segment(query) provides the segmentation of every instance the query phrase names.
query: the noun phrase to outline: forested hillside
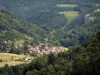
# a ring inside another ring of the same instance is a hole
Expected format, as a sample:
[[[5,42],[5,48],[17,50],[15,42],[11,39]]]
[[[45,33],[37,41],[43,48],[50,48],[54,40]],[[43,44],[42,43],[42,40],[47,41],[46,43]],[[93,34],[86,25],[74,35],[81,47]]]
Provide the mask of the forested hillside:
[[[84,40],[88,39],[95,31],[98,31],[99,27],[99,23],[97,23],[97,21],[99,22],[99,14],[100,12],[94,12],[100,8],[99,6],[94,6],[100,2],[98,0],[96,1],[92,0],[91,2],[87,0],[66,0],[61,0],[63,1],[57,0],[50,0],[52,1],[46,0],[34,0],[36,1],[28,0],[30,1],[24,0],[14,0],[16,1],[11,0],[7,1],[6,0],[2,0],[0,1],[1,15],[1,34],[3,34],[2,38],[4,39],[3,42],[6,41],[18,40],[22,42],[33,43],[39,42],[46,43],[51,43],[54,45],[58,45],[67,47],[74,46],[78,44],[80,44],[84,42]],[[93,18],[93,17],[96,19],[91,21],[93,22],[90,22],[90,18]]]
[[[39,36],[40,38],[44,35],[38,34],[40,33],[37,34],[38,31],[36,30],[41,30],[39,31],[45,33],[45,31],[39,27],[34,24],[29,23],[19,19],[19,20],[14,16],[9,13],[8,12],[1,9],[0,12],[0,27],[2,39],[6,38],[4,39],[7,40],[13,40],[17,39],[15,40],[22,38],[24,38],[25,35],[30,37],[34,36],[34,38],[35,40],[36,36]],[[5,34],[8,34],[8,37],[7,35]],[[9,34],[13,34],[11,35],[9,35]],[[23,34],[22,35],[22,36],[19,35]],[[7,33],[5,32],[9,32]]]
[[[0,0],[0,53],[2,54],[0,57],[0,63],[4,64],[4,61],[5,63],[6,63],[4,67],[0,67],[0,75],[100,75],[100,0],[49,0]],[[11,63],[8,64],[8,62],[13,62],[15,66],[10,66]],[[20,54],[18,55],[14,56],[10,56],[14,54]],[[18,65],[14,62],[20,63],[20,65]],[[21,56],[20,58],[14,59],[17,57]],[[9,57],[6,56],[7,52],[9,56]],[[2,58],[5,57],[5,61]],[[25,63],[26,64],[21,64],[21,63]],[[4,56],[2,55],[5,54]]]
[[[80,25],[76,25],[76,27],[74,27],[75,23],[75,22],[74,20],[74,25],[73,23],[70,29],[65,28],[68,30],[65,35],[62,44],[66,46],[74,45],[80,43],[81,43],[85,40],[92,36],[92,34],[99,30],[100,28],[100,9],[99,11],[100,7],[99,6],[95,6],[95,4],[92,9],[94,9],[92,11],[85,14],[84,17],[84,23]]]
[[[19,20],[15,17],[6,11],[5,11],[1,9],[0,12],[0,52],[1,50],[5,51],[9,51],[11,45],[15,46],[19,45],[18,46],[21,44],[35,42],[44,40],[44,38],[46,35],[46,31],[34,24],[29,23],[19,19]]]

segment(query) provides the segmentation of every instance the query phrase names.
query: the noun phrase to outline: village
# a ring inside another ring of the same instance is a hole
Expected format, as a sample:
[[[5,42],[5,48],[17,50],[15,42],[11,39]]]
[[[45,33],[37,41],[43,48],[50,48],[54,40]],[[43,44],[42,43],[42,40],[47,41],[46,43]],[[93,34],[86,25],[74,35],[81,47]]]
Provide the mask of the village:
[[[57,53],[61,52],[68,51],[68,48],[62,47],[58,47],[46,44],[42,44],[42,43],[38,45],[32,45],[34,46],[30,45],[27,45],[27,52],[31,54],[33,54],[33,53],[37,55],[35,56],[43,56],[44,54]]]
[[[23,52],[19,52],[19,54],[27,54],[28,52],[28,55],[35,55],[39,57],[39,56],[43,56],[44,54],[57,53],[61,52],[68,51],[68,48],[60,46],[53,46],[55,45],[44,43],[46,44],[42,43],[37,43],[39,44],[25,44],[27,45],[21,44],[14,44],[14,48],[15,46],[14,50],[15,49],[22,48],[23,50]],[[5,48],[7,53],[12,53],[15,51],[11,52],[11,50],[12,46],[7,44],[9,43],[6,41],[5,41],[1,44],[5,44]],[[16,52],[15,54],[17,54]]]
[[[16,62],[17,61],[18,63],[21,62],[26,62],[24,63],[29,62],[30,62],[34,59],[38,57],[42,57],[43,55],[47,55],[51,53],[55,53],[56,54],[60,52],[68,51],[68,48],[67,48],[60,46],[56,46],[49,44],[45,43],[44,45],[44,43],[32,44],[25,44],[27,45],[21,44],[14,44],[14,48],[15,46],[14,50],[15,49],[13,52],[11,52],[12,48],[10,44],[9,46],[7,41],[5,41],[1,44],[5,44],[6,53],[2,52],[1,55],[2,56],[2,53],[4,57],[6,55],[7,55],[11,56],[7,59],[3,60],[5,59],[1,59],[3,58],[1,56],[0,60],[2,62],[4,62],[2,61],[7,62],[9,58],[10,61],[11,63],[11,61]],[[13,53],[15,50],[16,52],[16,49],[19,49],[17,48],[22,48],[22,52],[20,52],[19,51],[18,56],[19,54],[18,59],[19,60],[15,60],[15,55],[13,57],[13,54],[18,54],[17,53]],[[19,56],[20,56],[24,56],[20,58]]]

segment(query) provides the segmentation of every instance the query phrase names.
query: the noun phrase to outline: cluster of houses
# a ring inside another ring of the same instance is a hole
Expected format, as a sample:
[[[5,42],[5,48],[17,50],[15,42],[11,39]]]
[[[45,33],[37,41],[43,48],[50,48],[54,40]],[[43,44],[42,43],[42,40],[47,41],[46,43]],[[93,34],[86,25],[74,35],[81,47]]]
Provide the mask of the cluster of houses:
[[[57,47],[52,45],[40,43],[41,44],[36,45],[38,44],[32,45],[29,44],[24,46],[23,44],[15,45],[15,48],[22,47],[24,48],[24,51],[25,53],[34,54],[37,56],[41,56],[45,54],[56,53],[63,52],[68,50],[68,48],[62,47]],[[7,46],[7,52],[10,52],[11,47],[8,45]],[[7,41],[5,41],[4,44],[7,44]],[[30,60],[29,57],[28,60]],[[26,60],[26,59],[25,58],[25,60]]]
[[[31,54],[34,53],[38,56],[43,56],[41,55],[52,53],[56,53],[63,52],[68,50],[68,48],[62,47],[51,46],[46,44],[41,44],[39,45],[32,45],[34,46],[30,45],[27,45],[27,52]]]

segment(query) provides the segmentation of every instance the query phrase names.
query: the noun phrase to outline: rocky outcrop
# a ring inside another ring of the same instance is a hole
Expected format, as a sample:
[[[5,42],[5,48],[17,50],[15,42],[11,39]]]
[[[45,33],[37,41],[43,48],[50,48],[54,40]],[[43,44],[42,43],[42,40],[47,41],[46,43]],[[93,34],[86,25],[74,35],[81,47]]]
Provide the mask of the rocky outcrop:
[[[93,14],[86,14],[84,18],[85,22],[85,24],[87,24],[95,20],[97,18],[94,16],[91,15]]]

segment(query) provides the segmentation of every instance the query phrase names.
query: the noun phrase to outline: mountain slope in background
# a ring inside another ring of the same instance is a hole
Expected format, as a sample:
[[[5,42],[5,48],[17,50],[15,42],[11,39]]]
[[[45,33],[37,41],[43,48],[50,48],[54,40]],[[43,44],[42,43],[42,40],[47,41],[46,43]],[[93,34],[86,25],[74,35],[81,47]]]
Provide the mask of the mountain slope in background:
[[[25,41],[26,40],[32,40],[30,41],[35,40],[37,39],[38,41],[43,39],[43,37],[45,37],[46,32],[44,31],[46,30],[44,30],[37,26],[37,25],[26,22],[25,21],[16,19],[17,18],[13,16],[9,13],[5,11],[1,10],[0,11],[0,40],[1,42],[11,40],[12,41],[17,40],[21,40],[21,39]]]
[[[67,47],[69,46],[73,46],[77,44],[81,43],[85,40],[87,39],[88,35],[89,34],[93,33],[99,28],[99,24],[97,24],[96,23],[95,28],[94,27],[93,29],[94,25],[92,27],[92,24],[88,23],[87,24],[83,21],[85,21],[85,16],[88,12],[88,14],[92,12],[96,9],[94,5],[98,3],[100,1],[96,0],[97,1],[92,0],[91,2],[88,0],[68,0],[42,0],[42,1],[40,0],[36,1],[38,0],[31,1],[33,0],[26,1],[28,0],[14,0],[16,1],[11,0],[5,1],[7,0],[1,0],[0,3],[0,8],[4,10],[2,13],[1,11],[1,34],[4,34],[0,37],[6,40],[12,40],[17,37],[18,38],[23,38],[22,34],[25,36],[27,36],[35,41],[48,42],[48,43],[50,42],[63,46]],[[68,22],[69,17],[72,17],[70,16],[64,16],[67,14],[59,14],[59,12],[63,12],[66,13],[70,11],[75,12],[77,11],[79,14],[76,18],[69,23]],[[61,8],[57,7],[57,4],[74,4],[77,6],[75,7],[69,7]],[[11,13],[12,14],[18,17],[17,18],[13,17],[11,17]],[[10,13],[5,13],[6,10],[8,12]],[[25,20],[23,22],[22,18],[23,19]],[[21,20],[17,20],[20,18]],[[83,3],[84,1],[85,3],[85,4]],[[30,23],[27,22],[32,22]],[[11,35],[13,36],[8,36]],[[87,29],[86,27],[87,25]],[[5,32],[6,31],[8,32]],[[7,34],[9,35],[6,35]]]

